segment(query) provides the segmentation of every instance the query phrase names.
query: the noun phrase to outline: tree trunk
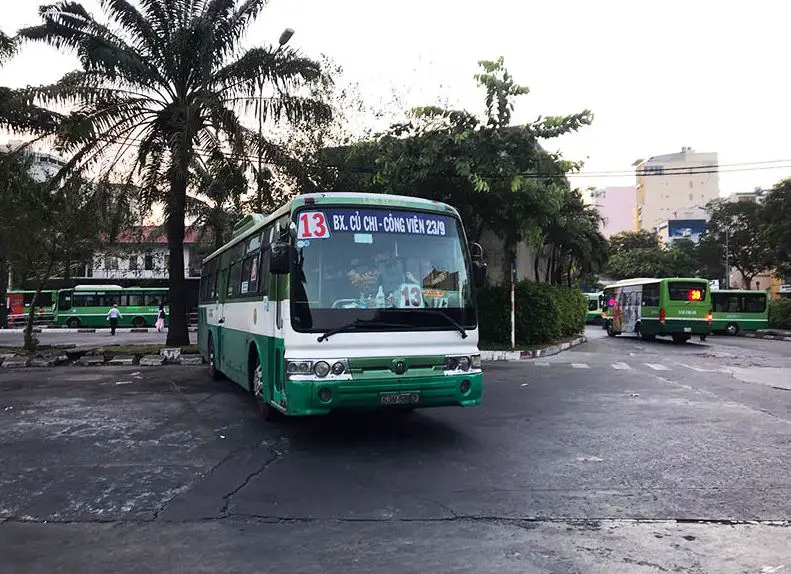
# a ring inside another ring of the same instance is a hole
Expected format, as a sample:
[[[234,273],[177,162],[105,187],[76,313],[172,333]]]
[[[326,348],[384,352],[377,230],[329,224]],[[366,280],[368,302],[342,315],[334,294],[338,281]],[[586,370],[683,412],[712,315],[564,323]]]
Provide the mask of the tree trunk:
[[[54,260],[51,260],[47,269],[43,276],[37,281],[36,290],[31,302],[28,316],[24,332],[24,349],[28,351],[35,351],[38,345],[38,340],[33,331],[34,326],[36,309],[39,298],[45,284],[50,278],[54,264]]]
[[[170,192],[168,199],[168,213],[166,223],[169,253],[169,324],[166,342],[168,346],[184,346],[189,345],[188,319],[188,308],[184,264],[185,210],[187,182],[187,169],[180,169],[172,176]]]
[[[536,282],[540,282],[540,261],[544,248],[543,246],[540,250],[536,250],[534,264],[534,278]]]
[[[547,255],[546,261],[545,278],[545,283],[550,283],[551,279],[551,275],[554,257],[555,251],[554,244]]]
[[[9,273],[8,264],[4,259],[0,258],[0,329],[4,329],[8,327],[7,321],[8,319],[7,294],[7,289]]]

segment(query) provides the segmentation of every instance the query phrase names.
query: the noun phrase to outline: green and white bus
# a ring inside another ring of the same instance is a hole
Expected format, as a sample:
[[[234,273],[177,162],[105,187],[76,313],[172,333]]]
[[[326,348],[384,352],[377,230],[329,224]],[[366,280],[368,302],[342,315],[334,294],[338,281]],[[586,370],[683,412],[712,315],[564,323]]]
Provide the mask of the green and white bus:
[[[418,198],[360,193],[301,194],[269,216],[251,215],[239,222],[229,243],[202,261],[198,338],[200,350],[215,377],[222,374],[252,393],[267,420],[279,415],[322,415],[336,409],[373,409],[479,405],[482,398],[482,378],[474,288],[484,283],[486,271],[479,245],[468,246],[458,212],[451,206]]]
[[[58,291],[53,324],[57,326],[65,326],[71,328],[85,328],[110,327],[106,317],[112,305],[116,304],[123,317],[119,320],[118,326],[139,328],[155,325],[160,305],[164,305],[166,313],[165,325],[168,324],[168,288],[124,287],[117,285],[78,285],[71,289],[63,289]]]
[[[766,291],[746,290],[713,290],[711,294],[713,310],[712,330],[716,332],[724,332],[734,335],[741,330],[749,331],[768,328],[768,297]]]
[[[603,293],[599,292],[600,293],[584,293],[587,303],[586,323],[599,324],[602,320],[602,308],[601,306]]]
[[[637,278],[617,282],[606,287],[604,293],[605,314],[603,327],[611,337],[627,333],[632,333],[646,340],[653,340],[658,336],[670,336],[676,344],[686,342],[694,335],[699,336],[702,342],[712,331],[712,314],[711,297],[708,280],[693,278]]]

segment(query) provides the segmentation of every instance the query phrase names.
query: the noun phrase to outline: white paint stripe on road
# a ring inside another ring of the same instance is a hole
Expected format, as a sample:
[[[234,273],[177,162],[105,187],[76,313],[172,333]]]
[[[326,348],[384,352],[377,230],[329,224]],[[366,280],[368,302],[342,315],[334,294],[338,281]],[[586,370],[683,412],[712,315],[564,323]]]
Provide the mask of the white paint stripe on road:
[[[698,372],[720,372],[720,368],[713,369],[709,369],[681,363],[680,365],[691,370]]]
[[[654,370],[659,371],[666,371],[670,370],[669,368],[661,364],[645,363],[645,365]]]
[[[588,369],[589,367],[587,364],[583,363],[571,363],[571,366],[576,369]]]
[[[542,367],[549,367],[550,365],[550,363],[545,361],[537,361],[533,363],[535,366]]]
[[[617,370],[631,370],[631,367],[627,364],[623,362],[617,362],[612,364],[612,367]]]

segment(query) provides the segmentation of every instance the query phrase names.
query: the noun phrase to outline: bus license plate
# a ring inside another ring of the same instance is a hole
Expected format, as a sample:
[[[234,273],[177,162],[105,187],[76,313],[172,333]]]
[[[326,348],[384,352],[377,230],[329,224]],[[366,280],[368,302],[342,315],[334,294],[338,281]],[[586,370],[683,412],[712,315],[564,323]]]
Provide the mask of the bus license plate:
[[[385,405],[408,405],[417,404],[419,401],[419,393],[388,393],[380,395],[380,404]]]
[[[685,333],[688,333],[692,331],[691,327],[685,327],[684,330]]]

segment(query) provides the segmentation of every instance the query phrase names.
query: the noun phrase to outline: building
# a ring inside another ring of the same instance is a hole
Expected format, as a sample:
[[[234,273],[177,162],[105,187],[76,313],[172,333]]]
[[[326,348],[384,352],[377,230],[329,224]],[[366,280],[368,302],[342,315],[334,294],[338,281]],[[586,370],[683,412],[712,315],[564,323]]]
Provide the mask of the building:
[[[700,153],[683,146],[680,152],[652,157],[646,160],[639,159],[633,164],[636,169],[636,203],[634,211],[633,229],[637,231],[642,230],[658,230],[662,223],[670,220],[679,219],[679,213],[698,209],[703,205],[719,197],[719,183],[718,162],[717,153]]]
[[[51,154],[29,148],[24,152],[30,163],[30,175],[36,180],[40,182],[46,181],[56,175],[67,163],[63,160]],[[25,142],[18,140],[12,140],[2,145],[2,151],[8,153],[20,148]]]
[[[685,218],[667,220],[661,223],[657,229],[657,233],[661,241],[667,244],[671,244],[678,239],[688,239],[696,243],[700,240],[700,238],[706,230],[707,222],[706,218],[692,214],[691,216],[680,216]]]
[[[155,226],[144,226],[121,232],[113,243],[94,255],[92,263],[81,267],[74,277],[115,280],[168,279],[169,255],[168,244],[165,230]],[[188,230],[184,240],[184,256],[185,278],[200,278],[200,258],[197,252],[199,236],[198,230]]]
[[[634,230],[634,213],[636,206],[636,188],[632,186],[620,186],[616,187],[608,187],[593,191],[591,195],[591,202],[599,212],[602,218],[601,227],[602,234],[608,238],[614,234]]]

